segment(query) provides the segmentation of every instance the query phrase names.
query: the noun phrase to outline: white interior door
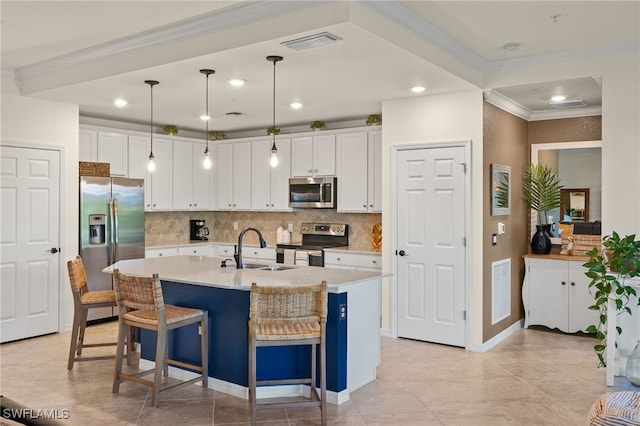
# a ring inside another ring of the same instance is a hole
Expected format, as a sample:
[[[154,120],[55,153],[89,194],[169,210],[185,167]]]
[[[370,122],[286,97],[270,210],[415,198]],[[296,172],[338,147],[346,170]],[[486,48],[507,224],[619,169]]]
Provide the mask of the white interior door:
[[[397,257],[398,319],[398,336],[464,347],[466,330],[465,307],[466,280],[465,275],[465,221],[466,209],[465,148],[461,146],[400,150],[397,156]]]
[[[0,341],[5,342],[58,331],[59,271],[59,230],[60,160],[58,151],[0,146],[0,190],[1,194],[0,257],[0,310]]]

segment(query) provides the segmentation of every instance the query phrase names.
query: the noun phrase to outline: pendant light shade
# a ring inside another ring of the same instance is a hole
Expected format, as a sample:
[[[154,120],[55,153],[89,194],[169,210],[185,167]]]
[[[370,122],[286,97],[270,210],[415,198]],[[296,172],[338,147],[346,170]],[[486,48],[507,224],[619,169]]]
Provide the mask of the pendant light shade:
[[[272,129],[276,130],[275,129],[275,112],[276,80],[276,63],[283,60],[283,56],[267,56],[266,59],[273,63],[273,106],[273,112]],[[272,143],[270,163],[271,167],[276,167],[278,164],[277,149],[275,141],[275,130],[272,134]]]
[[[210,69],[201,69],[200,72],[205,75],[206,79],[205,113],[205,117],[202,118],[205,120],[205,133],[206,147],[204,152],[204,156],[203,165],[205,169],[210,169],[212,164],[209,151],[209,135],[208,124],[210,119],[209,112],[209,82],[208,84],[209,75],[210,75],[216,72]]]
[[[153,86],[154,86],[160,83],[154,80],[145,80],[145,83],[150,86],[150,155],[149,153],[147,168],[149,172],[154,172],[156,167],[153,152]]]

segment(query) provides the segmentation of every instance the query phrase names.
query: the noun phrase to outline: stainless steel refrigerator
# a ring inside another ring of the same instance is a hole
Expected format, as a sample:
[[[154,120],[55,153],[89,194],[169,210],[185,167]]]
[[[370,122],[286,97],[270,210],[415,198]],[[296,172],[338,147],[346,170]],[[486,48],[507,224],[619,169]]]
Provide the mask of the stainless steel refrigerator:
[[[93,177],[81,176],[80,181],[80,245],[79,250],[86,270],[88,286],[91,291],[108,290],[113,289],[112,275],[101,272],[104,268],[120,260],[129,259],[144,258],[145,252],[144,219],[144,179]],[[87,320],[93,320],[115,316],[117,312],[112,308],[90,309]]]

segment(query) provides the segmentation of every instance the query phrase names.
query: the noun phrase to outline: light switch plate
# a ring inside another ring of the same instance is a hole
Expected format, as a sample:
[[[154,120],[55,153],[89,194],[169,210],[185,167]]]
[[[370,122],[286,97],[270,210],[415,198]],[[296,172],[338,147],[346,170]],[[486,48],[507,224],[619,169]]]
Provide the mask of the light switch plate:
[[[498,223],[498,234],[504,234],[506,228],[504,223]]]
[[[492,234],[492,245],[497,245],[497,234]]]

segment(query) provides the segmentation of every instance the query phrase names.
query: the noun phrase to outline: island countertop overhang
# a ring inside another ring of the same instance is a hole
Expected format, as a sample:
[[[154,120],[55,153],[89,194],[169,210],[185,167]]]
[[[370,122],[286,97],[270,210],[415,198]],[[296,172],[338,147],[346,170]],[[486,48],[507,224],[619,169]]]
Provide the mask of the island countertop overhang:
[[[105,273],[112,273],[115,268],[128,274],[149,276],[156,272],[162,280],[214,287],[244,290],[249,290],[253,282],[263,285],[296,285],[315,284],[323,280],[327,282],[329,292],[341,292],[350,285],[376,277],[382,277],[381,273],[377,272],[337,269],[303,266],[295,266],[285,270],[274,271],[255,269],[236,269],[234,265],[221,268],[222,258],[217,258],[201,256],[171,256],[167,257],[122,260],[104,269]],[[269,262],[263,265],[270,266]]]

